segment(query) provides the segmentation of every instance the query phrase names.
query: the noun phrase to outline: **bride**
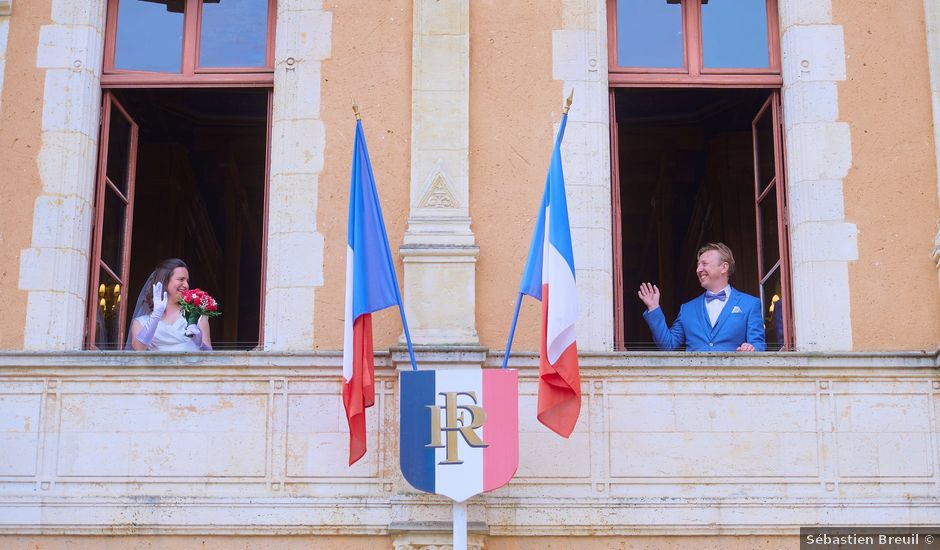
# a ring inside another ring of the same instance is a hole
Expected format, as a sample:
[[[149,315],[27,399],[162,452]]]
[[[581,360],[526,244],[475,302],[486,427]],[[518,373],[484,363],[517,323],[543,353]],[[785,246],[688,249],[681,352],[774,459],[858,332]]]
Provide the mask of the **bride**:
[[[205,351],[212,350],[208,320],[206,316],[201,316],[196,325],[188,325],[180,310],[179,303],[180,293],[189,289],[189,274],[187,265],[181,259],[171,258],[158,264],[145,283],[134,311],[125,349],[179,352],[186,351]]]

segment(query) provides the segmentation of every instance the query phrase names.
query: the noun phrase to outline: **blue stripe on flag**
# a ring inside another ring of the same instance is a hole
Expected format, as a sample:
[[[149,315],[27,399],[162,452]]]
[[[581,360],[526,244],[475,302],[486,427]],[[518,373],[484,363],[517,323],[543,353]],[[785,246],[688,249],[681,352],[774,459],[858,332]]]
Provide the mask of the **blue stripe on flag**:
[[[364,314],[374,312],[399,303],[397,296],[397,283],[389,245],[361,123],[357,121],[350,189],[350,199],[348,234],[348,244],[354,251],[352,319]]]
[[[563,118],[551,159],[548,177],[549,198],[551,221],[549,228],[549,242],[561,255],[569,266],[573,275],[575,272],[565,187],[560,148],[561,140],[565,130],[567,114]]]
[[[542,273],[546,207],[550,207],[551,222],[549,228],[549,241],[565,259],[574,274],[575,273],[565,190],[560,149],[567,122],[567,114],[564,114],[556,137],[537,221],[534,231],[520,287],[520,293],[542,300]]]
[[[431,493],[435,493],[435,449],[426,447],[430,442],[430,414],[429,405],[435,405],[435,393],[436,389],[435,370],[426,371],[404,371],[400,373],[400,464],[402,473],[408,482],[417,489]]]

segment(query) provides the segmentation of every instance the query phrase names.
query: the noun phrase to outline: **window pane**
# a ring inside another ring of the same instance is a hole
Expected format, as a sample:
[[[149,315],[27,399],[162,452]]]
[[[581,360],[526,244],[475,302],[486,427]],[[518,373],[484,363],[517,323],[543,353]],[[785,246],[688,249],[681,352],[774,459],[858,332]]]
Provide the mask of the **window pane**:
[[[112,108],[109,127],[106,174],[108,179],[127,197],[127,191],[130,149],[131,125],[122,115],[117,108]]]
[[[773,127],[773,114],[771,108],[767,108],[758,120],[754,129],[754,133],[756,141],[756,149],[757,162],[756,166],[758,186],[759,192],[763,192],[766,187],[772,183],[776,177],[774,136]]]
[[[183,0],[119,0],[115,54],[115,69],[177,73],[181,72],[181,64],[183,33]]]
[[[777,200],[775,193],[776,189],[772,189],[764,199],[759,204],[761,253],[763,260],[761,266],[761,277],[765,276],[779,259],[778,219]]]
[[[774,273],[762,286],[761,290],[766,346],[767,351],[778,351],[784,345],[783,312],[782,296],[780,280],[780,272],[779,267]]]
[[[119,278],[124,276],[121,272],[122,266],[125,217],[127,208],[125,202],[112,190],[106,187],[105,194],[101,242],[101,259]]]
[[[119,349],[119,317],[121,294],[121,285],[111,277],[105,270],[101,269],[99,273],[99,286],[96,293],[93,297],[97,302],[95,321],[96,325],[95,338],[95,345],[100,349]]]
[[[201,25],[199,67],[262,67],[266,66],[267,0],[204,0]]]
[[[682,12],[680,3],[669,0],[617,0],[617,53],[618,65],[623,67],[672,68],[680,68],[684,66],[683,59]]]
[[[766,0],[710,0],[702,5],[702,27],[703,61],[705,68],[768,68],[769,64]]]

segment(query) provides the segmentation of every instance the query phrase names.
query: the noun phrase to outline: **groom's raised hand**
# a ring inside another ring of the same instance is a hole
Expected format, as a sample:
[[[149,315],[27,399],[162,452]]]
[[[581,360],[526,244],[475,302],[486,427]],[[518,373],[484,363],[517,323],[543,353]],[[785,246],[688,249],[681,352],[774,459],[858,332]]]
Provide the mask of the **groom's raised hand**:
[[[660,290],[653,284],[647,282],[641,284],[639,288],[638,295],[639,299],[647,306],[648,311],[652,311],[659,307],[660,303]]]

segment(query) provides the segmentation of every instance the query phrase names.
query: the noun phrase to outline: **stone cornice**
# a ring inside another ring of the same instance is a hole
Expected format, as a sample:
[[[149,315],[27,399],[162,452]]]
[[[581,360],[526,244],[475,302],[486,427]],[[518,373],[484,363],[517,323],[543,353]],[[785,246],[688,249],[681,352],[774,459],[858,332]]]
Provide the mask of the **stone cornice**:
[[[740,376],[743,372],[754,377],[807,375],[818,376],[827,370],[847,375],[854,369],[869,377],[876,374],[897,375],[903,370],[917,371],[940,368],[940,350],[885,352],[789,352],[744,354],[726,353],[646,352],[578,353],[583,378],[606,377],[615,372],[622,376],[682,376],[693,372],[701,376]],[[0,351],[0,376],[8,376],[10,370],[21,372],[57,370],[57,375],[94,371],[112,374],[165,375],[170,372],[183,376],[217,373],[266,376],[335,376],[342,363],[342,351],[332,351],[299,353],[224,351],[191,354],[87,351],[59,352]],[[477,364],[487,368],[501,367],[502,353],[475,346],[418,346],[416,352],[420,368]],[[376,352],[375,365],[380,376],[391,376],[408,355],[405,349],[396,347],[389,352]],[[537,352],[512,353],[508,366],[519,369],[522,378],[536,375],[539,361]]]
[[[871,527],[897,525],[891,518],[901,508],[910,516],[904,523],[910,527],[930,526],[939,508],[936,498],[905,498],[803,499],[743,498],[707,499],[660,498],[591,499],[585,498],[508,499],[483,496],[469,502],[483,521],[470,521],[469,531],[478,535],[503,536],[743,535],[796,535],[802,525],[817,525],[824,516],[830,524],[857,522],[863,516]],[[13,512],[36,513],[43,509],[49,517],[41,523],[0,522],[0,534],[87,535],[394,535],[432,532],[424,524],[433,522],[387,521],[394,513],[417,503],[395,503],[388,500],[352,498],[312,499],[214,499],[149,496],[145,499],[124,497],[44,498],[0,497],[0,512],[13,519]],[[440,497],[431,503],[421,502],[421,512],[429,516],[442,517],[450,512],[451,503]],[[269,518],[269,523],[230,523],[232,509]],[[112,523],[79,523],[69,520],[96,512],[110,514],[119,521]],[[355,512],[337,519],[337,506],[346,511],[356,510],[369,521],[358,521]],[[551,510],[567,509],[570,521],[558,522]],[[186,512],[197,513],[208,523],[187,521]],[[604,514],[604,524],[584,523],[586,519],[596,519],[594,514]],[[279,514],[281,522],[270,521],[270,514]],[[735,522],[715,520],[719,517],[738,518]]]

